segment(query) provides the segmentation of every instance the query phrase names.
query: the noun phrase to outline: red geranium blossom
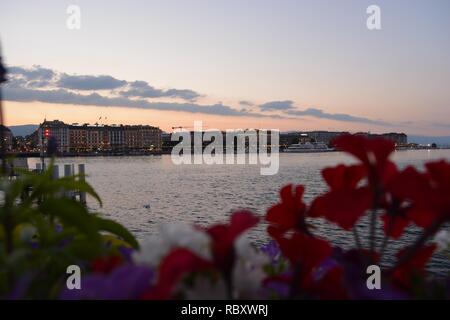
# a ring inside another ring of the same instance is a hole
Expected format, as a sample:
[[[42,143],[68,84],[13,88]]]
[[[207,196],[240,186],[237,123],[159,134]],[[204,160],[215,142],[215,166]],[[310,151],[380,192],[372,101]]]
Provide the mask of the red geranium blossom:
[[[450,220],[450,164],[445,161],[426,163],[427,172],[423,173],[418,172],[414,167],[408,167],[403,171],[389,184],[389,188],[393,195],[410,203],[406,213],[408,217],[418,226],[424,228],[428,228],[435,223],[443,223]]]
[[[331,247],[327,241],[322,239],[303,234],[303,233],[296,232],[290,236],[276,238],[281,250],[285,257],[288,258],[293,265],[301,264],[305,271],[311,270],[331,254]]]
[[[333,168],[327,168],[322,171],[322,175],[329,186],[330,190],[325,194],[316,198],[313,202],[310,211],[310,215],[315,217],[322,216],[328,220],[337,224],[344,229],[350,230],[359,218],[372,206],[373,194],[369,187],[365,186],[358,187],[359,182],[366,176],[366,170],[364,166],[360,165],[345,166],[344,164]]]
[[[270,224],[267,231],[273,236],[278,235],[290,230],[296,230],[304,232],[307,232],[307,228],[305,220],[307,212],[307,208],[302,198],[305,190],[303,185],[294,186],[291,184],[281,188],[280,194],[281,202],[271,207],[267,212],[266,219]]]
[[[341,150],[351,154],[361,161],[360,164],[348,166],[344,165],[339,165],[333,168],[326,168],[321,172],[330,189],[327,193],[316,198],[312,205],[310,216],[323,216],[328,220],[337,224],[345,230],[350,230],[362,215],[364,215],[368,210],[377,206],[379,207],[386,202],[385,186],[398,172],[396,166],[388,159],[390,155],[394,150],[394,145],[391,141],[379,138],[368,138],[363,136],[351,135],[345,135],[337,138],[333,141],[334,145]],[[367,179],[367,183],[361,186],[361,182]],[[397,226],[400,220],[397,220]]]
[[[354,135],[343,135],[333,140],[333,144],[339,149],[351,154],[361,161],[364,166],[368,169],[369,179],[372,186],[376,181],[378,179],[384,179],[388,170],[392,167],[392,163],[388,159],[390,155],[395,149],[395,144],[389,140],[381,138],[368,138],[364,136]]]
[[[428,200],[428,204],[431,208],[436,219],[444,221],[450,220],[450,163],[444,160],[436,162],[431,162],[426,164],[427,173],[426,174],[428,178],[428,191],[427,196],[429,196]]]
[[[232,214],[229,224],[220,224],[212,226],[206,230],[212,240],[212,250],[214,263],[217,268],[226,274],[229,274],[234,264],[235,258],[234,242],[243,232],[251,228],[257,224],[260,219],[248,211],[239,211]]]
[[[332,249],[329,243],[325,240],[318,238],[299,232],[295,232],[290,235],[279,235],[276,239],[284,256],[288,259],[299,274],[300,285],[305,283],[305,281],[309,281],[309,277],[311,276],[311,271],[327,258],[330,256]]]
[[[316,297],[322,300],[345,300],[349,299],[347,291],[345,287],[343,278],[344,272],[343,267],[337,266],[330,270],[319,280],[311,283],[311,285],[307,290]]]
[[[411,221],[406,215],[403,209],[399,209],[391,214],[392,213],[386,213],[381,216],[381,220],[383,221],[383,229],[385,234],[394,239],[397,239],[401,237],[404,231]]]
[[[213,268],[212,264],[204,259],[198,256],[189,250],[184,248],[177,248],[170,252],[162,261],[159,267],[157,284],[141,296],[141,299],[150,300],[162,300],[171,298],[174,287],[183,276],[196,272],[207,270]]]
[[[383,224],[385,234],[395,239],[399,238],[408,225],[413,222],[420,226],[429,226],[435,218],[429,213],[431,197],[428,195],[429,191],[427,187],[429,180],[426,174],[419,173],[414,167],[407,167],[407,168],[391,176],[385,185],[385,192],[381,207],[386,211],[381,217]]]
[[[94,272],[102,273],[107,274],[111,272],[115,268],[123,263],[123,259],[121,256],[117,255],[112,255],[110,256],[100,257],[96,259],[91,262],[91,270]]]
[[[424,274],[424,269],[426,265],[436,249],[436,245],[432,245],[424,246],[415,251],[414,256],[409,259],[403,263],[394,267],[392,275],[393,282],[399,286],[405,289],[410,289],[411,285],[411,281],[413,277],[419,277],[423,278]],[[399,261],[409,252],[409,247],[408,247],[401,250],[397,253],[397,257]]]

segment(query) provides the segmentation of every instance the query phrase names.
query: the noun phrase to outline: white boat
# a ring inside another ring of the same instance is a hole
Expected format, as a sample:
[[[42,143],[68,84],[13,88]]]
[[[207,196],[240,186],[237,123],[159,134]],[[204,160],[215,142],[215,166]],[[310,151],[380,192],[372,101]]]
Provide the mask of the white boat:
[[[307,142],[303,143],[293,144],[284,150],[284,152],[293,153],[311,153],[324,152],[328,152],[335,151],[335,149],[333,148],[329,148],[325,143],[321,142]]]

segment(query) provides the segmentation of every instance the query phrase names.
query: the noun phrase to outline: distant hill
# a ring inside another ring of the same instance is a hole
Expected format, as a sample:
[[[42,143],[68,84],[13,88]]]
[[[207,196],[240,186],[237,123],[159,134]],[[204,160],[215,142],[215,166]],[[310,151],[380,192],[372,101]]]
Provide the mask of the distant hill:
[[[30,124],[26,125],[20,125],[10,126],[8,127],[12,132],[14,136],[25,136],[30,134],[34,132],[38,127],[38,125]]]
[[[430,144],[435,143],[438,145],[450,145],[450,136],[415,136],[413,135],[409,136],[408,134],[408,142],[412,143],[425,144]]]

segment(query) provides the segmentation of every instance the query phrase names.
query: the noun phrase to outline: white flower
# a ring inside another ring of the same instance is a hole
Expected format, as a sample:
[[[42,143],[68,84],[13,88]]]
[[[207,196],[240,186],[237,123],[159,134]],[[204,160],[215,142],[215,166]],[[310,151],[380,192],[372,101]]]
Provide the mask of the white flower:
[[[270,262],[268,257],[256,248],[244,234],[237,239],[234,244],[236,256],[233,272],[233,298],[238,299],[245,299],[258,298],[258,291],[264,278],[266,277],[263,267]],[[197,274],[192,284],[180,283],[178,291],[184,294],[187,299],[227,299],[226,286],[223,277],[215,278],[208,275]]]
[[[434,240],[438,247],[439,252],[440,251],[443,251],[449,249],[450,247],[450,232],[445,230],[442,230],[436,234]]]
[[[210,242],[210,238],[205,232],[187,224],[171,223],[166,223],[159,226],[159,235],[153,235],[141,244],[141,248],[139,252],[135,252],[132,257],[135,263],[140,264],[145,264],[153,266],[157,266],[162,258],[164,258],[172,249],[179,248],[185,248],[190,250],[194,253],[203,258],[209,260],[211,259]]]
[[[235,291],[234,294],[237,298],[256,298],[257,291],[261,286],[261,284],[266,275],[264,268],[270,261],[268,257],[252,244],[248,238],[245,235],[238,238],[235,243],[235,247],[237,259],[234,266],[233,275],[233,282]]]
[[[34,226],[30,225],[26,225],[21,229],[20,233],[20,237],[23,242],[31,242],[35,240],[36,240],[37,234],[37,230]]]
[[[258,249],[251,241],[245,233],[236,240],[234,245],[238,259],[244,260],[254,265],[265,265],[271,262],[270,261],[269,257]]]
[[[159,226],[159,234],[152,236],[142,243],[140,251],[133,253],[132,259],[138,264],[145,264],[153,267],[157,267],[161,261],[172,249],[179,248],[185,248],[190,250],[197,255],[212,262],[211,239],[207,233],[192,226],[184,224],[170,224],[166,223]],[[264,268],[270,261],[269,257],[262,252],[250,242],[246,235],[242,235],[234,242],[235,256],[235,262],[232,277],[234,298],[258,298],[258,291],[265,276]],[[197,274],[191,283],[179,282],[177,291],[183,293],[187,299],[225,299],[227,296],[226,286],[223,277],[215,278],[207,274]]]
[[[155,267],[157,266],[160,260],[166,253],[170,248],[167,243],[157,236],[153,235],[140,244],[140,250],[132,253],[132,257],[133,261],[137,264],[144,264],[149,265]]]

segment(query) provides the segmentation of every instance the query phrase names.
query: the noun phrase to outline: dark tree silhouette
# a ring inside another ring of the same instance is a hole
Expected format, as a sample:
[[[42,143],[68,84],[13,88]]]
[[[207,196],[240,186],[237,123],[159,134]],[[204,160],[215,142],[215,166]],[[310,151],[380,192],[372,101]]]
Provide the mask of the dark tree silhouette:
[[[2,128],[0,131],[1,146],[0,147],[2,166],[2,174],[5,173],[6,169],[6,158],[5,160],[6,152],[6,145],[4,135],[4,128],[3,130],[4,120],[2,102],[2,97],[1,86],[0,89],[0,128]],[[7,81],[6,76],[6,70],[3,66],[1,52],[0,55],[0,86],[2,83]]]

